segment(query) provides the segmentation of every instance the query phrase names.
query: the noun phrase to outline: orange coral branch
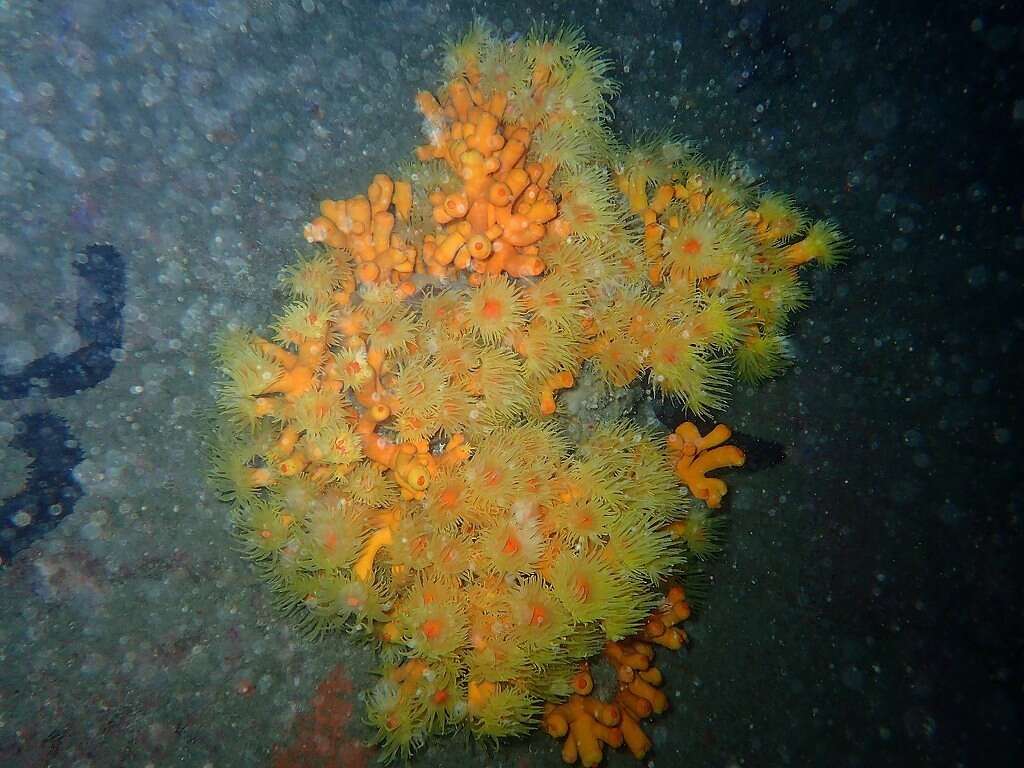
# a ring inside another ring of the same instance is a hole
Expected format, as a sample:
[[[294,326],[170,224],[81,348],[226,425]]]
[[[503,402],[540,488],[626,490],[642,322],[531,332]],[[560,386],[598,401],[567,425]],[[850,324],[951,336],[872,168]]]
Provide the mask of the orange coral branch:
[[[687,486],[695,497],[702,499],[712,508],[718,508],[727,490],[725,482],[717,478],[709,478],[706,474],[721,468],[741,466],[745,463],[745,453],[734,445],[723,445],[731,436],[731,430],[724,424],[717,425],[705,435],[701,435],[695,424],[684,421],[667,440],[668,450],[674,461],[676,474]]]
[[[586,767],[597,766],[603,758],[603,746],[607,744],[615,748],[623,744],[623,735],[621,729],[617,727],[621,718],[620,709],[614,705],[604,703],[590,696],[573,695],[567,702],[559,705],[546,704],[543,726],[550,735],[556,738],[565,737],[562,752],[563,761],[571,765],[578,760]]]
[[[392,528],[386,527],[375,531],[365,545],[362,553],[353,568],[354,576],[363,581],[368,581],[371,575],[375,558],[380,549],[391,544],[392,540]]]
[[[641,633],[643,639],[673,650],[678,650],[686,643],[687,635],[681,627],[677,626],[690,617],[691,609],[685,598],[685,592],[681,586],[675,585],[668,590],[664,605],[650,617]]]

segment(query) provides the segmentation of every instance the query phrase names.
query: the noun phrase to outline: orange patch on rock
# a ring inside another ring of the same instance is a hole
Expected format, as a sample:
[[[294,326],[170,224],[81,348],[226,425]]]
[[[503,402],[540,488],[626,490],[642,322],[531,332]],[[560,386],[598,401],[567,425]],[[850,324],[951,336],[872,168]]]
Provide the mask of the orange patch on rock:
[[[376,752],[347,731],[353,715],[355,699],[353,685],[343,666],[339,664],[319,684],[307,710],[297,716],[292,725],[292,740],[286,745],[277,745],[272,749],[271,768],[367,768]]]

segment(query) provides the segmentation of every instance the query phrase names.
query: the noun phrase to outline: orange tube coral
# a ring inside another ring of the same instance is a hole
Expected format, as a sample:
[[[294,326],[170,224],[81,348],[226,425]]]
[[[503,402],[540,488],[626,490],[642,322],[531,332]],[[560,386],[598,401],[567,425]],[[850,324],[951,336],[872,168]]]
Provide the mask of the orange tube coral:
[[[704,500],[710,508],[718,508],[727,490],[725,482],[717,478],[706,477],[707,473],[721,468],[742,466],[745,462],[745,455],[738,447],[724,444],[731,436],[731,431],[726,425],[716,425],[707,435],[701,436],[697,426],[690,422],[683,422],[667,440],[669,452],[674,458],[676,473],[695,497]]]
[[[555,738],[565,738],[562,751],[562,757],[565,763],[572,764],[579,760],[581,765],[588,767],[597,766],[603,758],[603,746],[608,745],[617,748],[623,744],[622,732],[618,727],[621,716],[617,707],[603,703],[590,697],[573,695],[565,704],[547,706],[543,720],[544,729]]]

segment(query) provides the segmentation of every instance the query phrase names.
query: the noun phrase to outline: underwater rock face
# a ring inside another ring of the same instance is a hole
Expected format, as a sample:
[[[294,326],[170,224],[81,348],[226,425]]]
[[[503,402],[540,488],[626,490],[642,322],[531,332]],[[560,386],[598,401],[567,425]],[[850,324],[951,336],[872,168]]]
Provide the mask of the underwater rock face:
[[[416,96],[428,139],[411,161],[373,177],[364,194],[324,202],[302,233],[312,249],[281,276],[291,298],[268,333],[229,327],[218,341],[220,423],[211,443],[214,483],[231,508],[238,540],[276,593],[277,603],[312,637],[347,629],[376,642],[384,664],[366,705],[385,759],[407,757],[429,739],[467,727],[479,740],[495,741],[540,727],[563,742],[564,761],[596,766],[608,745],[644,757],[652,746],[640,723],[668,709],[654,648],[677,650],[686,643],[687,583],[718,547],[725,482],[708,474],[745,463],[726,426],[679,423],[671,435],[620,419],[576,429],[560,398],[585,376],[606,393],[643,381],[650,390],[705,418],[725,407],[734,376],[753,383],[780,373],[788,363],[785,319],[807,299],[799,271],[807,263],[835,264],[845,240],[829,222],[810,222],[786,195],[754,190],[727,166],[702,161],[680,140],[657,137],[625,147],[608,129],[609,63],[572,29],[508,41],[477,25],[447,51],[445,87]],[[596,689],[591,663],[610,671],[614,685]]]
[[[374,751],[350,733],[351,723],[355,714],[355,690],[344,666],[339,664],[319,684],[312,698],[309,709],[295,720],[289,743],[274,747],[270,763],[271,768],[366,768],[373,763]]]

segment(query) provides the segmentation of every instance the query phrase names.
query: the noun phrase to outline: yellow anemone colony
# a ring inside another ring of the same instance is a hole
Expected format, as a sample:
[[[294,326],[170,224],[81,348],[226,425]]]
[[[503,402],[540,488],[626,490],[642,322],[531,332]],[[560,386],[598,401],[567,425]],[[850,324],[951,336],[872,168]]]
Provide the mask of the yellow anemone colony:
[[[668,708],[653,648],[679,649],[686,641],[687,580],[715,546],[717,513],[727,486],[707,473],[744,462],[722,424],[705,434],[688,421],[669,436],[631,422],[606,421],[575,429],[564,395],[582,384],[605,393],[641,382],[701,417],[723,408],[733,375],[753,382],[777,373],[787,362],[786,317],[806,299],[798,272],[806,262],[834,263],[845,241],[829,222],[811,223],[788,197],[752,188],[725,166],[706,163],[680,141],[662,136],[623,146],[609,130],[610,64],[574,30],[537,33],[511,43],[477,25],[447,51],[443,86],[416,96],[427,140],[410,161],[372,179],[363,194],[324,200],[303,233],[310,250],[281,278],[291,298],[267,333],[232,328],[218,340],[220,422],[212,445],[214,481],[233,511],[238,540],[272,587],[280,605],[313,637],[343,629],[372,638],[384,665],[366,703],[385,758],[409,755],[430,737],[464,729],[491,741],[541,728],[563,741],[564,761],[597,765],[606,746],[627,748],[639,758],[652,746],[639,723]]]

